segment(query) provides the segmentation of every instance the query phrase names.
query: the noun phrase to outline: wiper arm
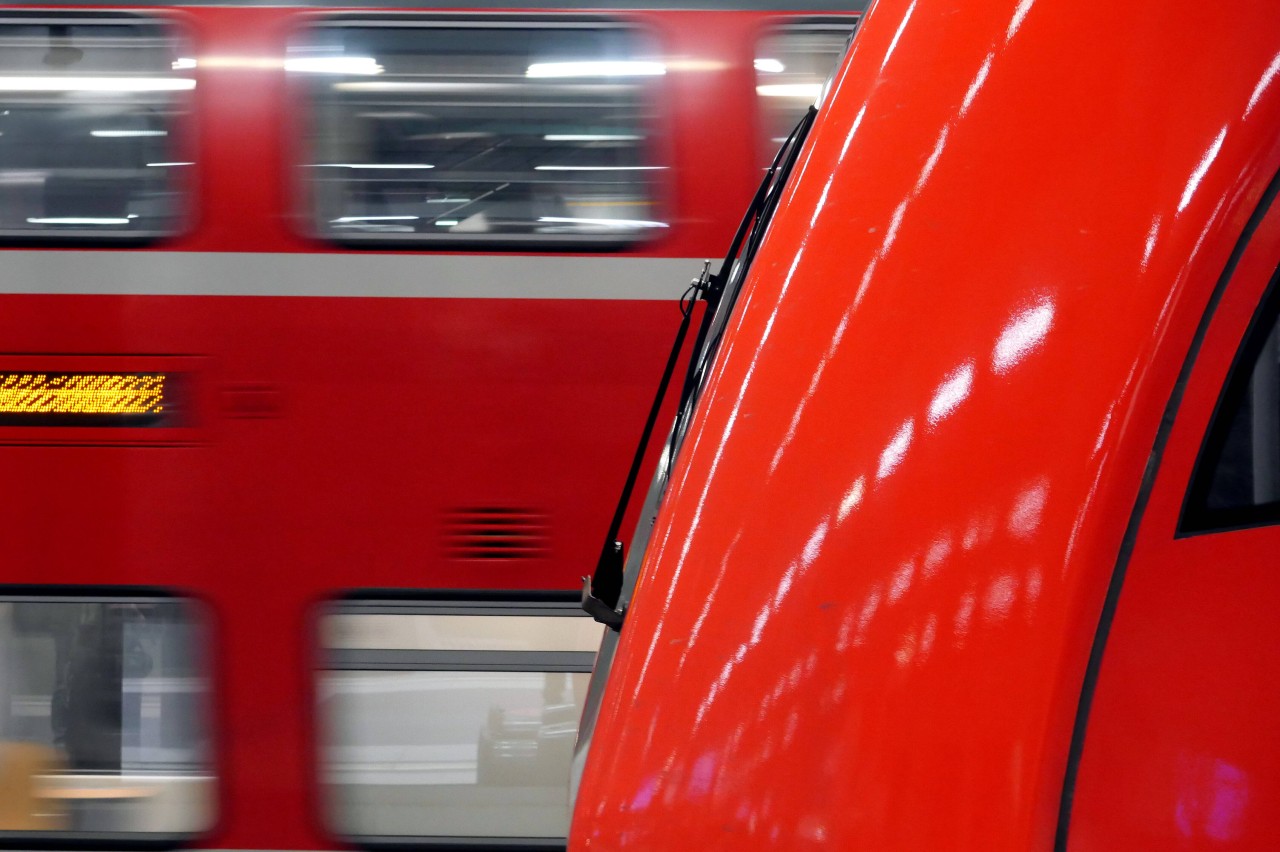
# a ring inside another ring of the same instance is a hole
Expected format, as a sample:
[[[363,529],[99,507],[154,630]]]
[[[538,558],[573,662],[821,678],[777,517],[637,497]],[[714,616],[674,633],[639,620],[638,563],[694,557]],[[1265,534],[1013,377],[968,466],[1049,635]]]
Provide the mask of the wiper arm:
[[[690,403],[701,384],[733,307],[740,287],[762,241],[792,168],[797,160],[800,147],[818,112],[812,105],[778,151],[741,223],[718,273],[712,279],[706,298],[708,305],[695,345],[682,391],[677,434],[681,434],[693,407]]]
[[[597,621],[619,632],[626,615],[617,609],[624,578],[625,548],[619,537],[620,529],[691,323],[696,301],[701,297],[707,304],[696,337],[677,408],[677,424],[670,439],[677,442],[692,412],[694,398],[704,376],[751,260],[757,250],[803,140],[816,116],[816,107],[811,107],[778,151],[739,225],[718,273],[710,274],[711,261],[706,261],[699,277],[693,280],[680,301],[682,319],[666,364],[593,574],[583,578],[582,608]]]
[[[593,575],[584,579],[582,607],[598,621],[616,630],[620,630],[623,616],[615,612],[622,586],[625,555],[623,545],[618,538],[623,520],[649,444],[689,329],[697,296],[708,288],[710,277],[710,261],[706,261],[701,275],[692,281],[681,301],[682,319],[645,424],[607,534],[605,544]]]

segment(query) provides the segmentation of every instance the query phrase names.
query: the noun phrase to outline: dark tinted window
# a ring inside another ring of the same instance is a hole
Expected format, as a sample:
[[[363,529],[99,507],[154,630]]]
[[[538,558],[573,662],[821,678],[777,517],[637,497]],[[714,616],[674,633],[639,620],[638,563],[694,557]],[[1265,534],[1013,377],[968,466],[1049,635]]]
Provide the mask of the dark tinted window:
[[[111,239],[147,238],[173,232],[180,225],[180,176],[190,162],[180,135],[182,117],[195,82],[191,70],[194,64],[171,29],[161,23],[131,16],[94,18],[80,15],[0,20],[0,236],[23,238],[69,235]]]
[[[597,23],[544,25],[497,20],[485,25],[450,22],[375,26],[357,22],[316,27],[292,46],[286,65],[310,102],[309,156],[302,173],[311,193],[313,230],[336,240],[504,244],[553,247],[567,243],[621,245],[662,234],[667,227],[657,200],[664,165],[654,158],[652,103],[666,69],[648,39],[634,29]]]
[[[1273,523],[1280,521],[1280,334],[1276,317],[1280,314],[1280,289],[1273,279],[1271,291],[1250,328],[1223,393],[1199,458],[1181,525],[1185,532]]]

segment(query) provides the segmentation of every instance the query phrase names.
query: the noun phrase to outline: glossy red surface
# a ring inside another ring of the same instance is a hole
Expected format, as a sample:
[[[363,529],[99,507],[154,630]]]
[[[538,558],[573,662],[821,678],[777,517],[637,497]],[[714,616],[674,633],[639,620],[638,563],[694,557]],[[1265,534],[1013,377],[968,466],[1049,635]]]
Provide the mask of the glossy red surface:
[[[1193,467],[1232,358],[1266,286],[1280,266],[1280,208],[1273,207],[1240,259],[1187,386],[1186,393],[1127,569],[1094,698],[1072,816],[1071,849],[1268,850],[1280,844],[1280,738],[1274,727],[1280,707],[1280,687],[1273,675],[1280,663],[1280,628],[1275,617],[1280,597],[1274,569],[1280,531],[1275,525],[1175,538],[1177,523]]]
[[[680,317],[674,302],[702,258],[722,253],[757,178],[753,55],[758,36],[790,15],[758,12],[639,12],[616,15],[651,28],[674,63],[664,79],[661,128],[671,157],[670,228],[660,241],[586,260],[696,259],[676,279],[651,282],[663,298],[612,298],[606,282],[592,282],[602,298],[378,298],[362,291],[382,285],[376,262],[408,254],[425,265],[456,253],[349,252],[301,236],[289,130],[302,118],[281,68],[287,40],[314,12],[301,7],[148,7],[183,24],[199,63],[193,109],[195,204],[190,232],[144,249],[0,252],[0,368],[74,362],[80,369],[154,369],[178,356],[200,404],[194,422],[179,435],[0,428],[0,514],[17,534],[6,537],[0,562],[0,584],[163,586],[209,602],[214,622],[217,824],[200,846],[227,849],[330,849],[341,845],[321,829],[313,670],[316,642],[311,620],[320,602],[351,588],[442,589],[575,589],[594,563]],[[526,506],[549,517],[549,557],[481,562],[448,558],[443,543],[446,512],[470,506]],[[369,270],[343,283],[343,297],[281,295],[305,286],[314,266],[290,266],[321,254],[336,260],[369,259]],[[108,270],[136,281],[143,295],[92,295]],[[223,280],[203,271],[227,256],[249,271],[249,280]],[[84,280],[63,280],[68,268],[78,269]],[[254,295],[218,295],[222,286]]]
[[[882,0],[867,17],[755,265],[661,509],[604,700],[575,813],[571,849],[1043,849],[1052,847],[1082,681],[1109,582],[1167,401],[1217,278],[1280,162],[1280,37],[1271,3],[1254,1],[1210,17],[1192,3],[1127,2],[1098,13],[1032,0],[960,5],[942,0]],[[1095,777],[1086,751],[1081,838],[1072,848],[1203,848],[1129,831],[1107,808],[1109,760]],[[1231,640],[1255,650],[1273,631],[1256,618]],[[1256,844],[1267,836],[1274,773],[1261,792]],[[1128,775],[1131,795],[1157,802],[1164,793]],[[1239,315],[1211,344],[1233,350],[1241,327]],[[1263,558],[1242,537],[1230,552]],[[1105,673],[1096,713],[1109,712]],[[1156,543],[1149,552],[1153,570],[1168,549]]]

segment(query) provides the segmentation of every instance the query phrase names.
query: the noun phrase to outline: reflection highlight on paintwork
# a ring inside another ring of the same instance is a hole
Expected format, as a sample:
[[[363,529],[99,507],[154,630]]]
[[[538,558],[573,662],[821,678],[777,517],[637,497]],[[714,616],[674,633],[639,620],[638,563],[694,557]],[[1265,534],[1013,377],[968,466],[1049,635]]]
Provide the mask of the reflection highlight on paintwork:
[[[1040,568],[1037,566],[1030,569],[1026,575],[1026,584],[1025,593],[1028,603],[1033,604],[1039,599],[1043,584],[1043,576]]]
[[[1046,479],[1042,479],[1026,489],[1016,498],[1009,516],[1007,529],[1015,538],[1024,539],[1031,537],[1040,526],[1049,491],[1049,484]]]
[[[1035,0],[1022,0],[1017,7],[1012,18],[1009,26],[1006,31],[1005,40],[1006,44],[1011,40],[1021,26],[1032,6]]]
[[[883,599],[883,592],[880,585],[876,584],[869,592],[858,614],[856,628],[852,640],[853,646],[861,646],[865,644],[870,626],[873,621]]]
[[[810,229],[815,226],[819,216],[825,208],[830,190],[835,178],[834,172],[828,178],[824,186],[817,202],[814,207],[810,222]]]
[[[1205,755],[1179,755],[1176,766],[1175,777],[1178,790],[1174,818],[1180,834],[1190,840],[1206,838],[1221,843],[1238,839],[1244,830],[1244,819],[1250,796],[1249,777],[1243,770],[1225,760]]]
[[[967,113],[978,93],[988,76],[995,57],[994,52],[990,52],[986,57],[977,74],[971,83],[962,102],[959,113],[962,117]]]
[[[953,631],[961,647],[970,630],[977,603],[976,594],[972,592],[968,592],[961,597],[953,622]]]
[[[1041,344],[1051,328],[1054,318],[1054,304],[1046,298],[1023,310],[1013,317],[1000,334],[992,355],[992,369],[998,374],[1006,373],[1025,358],[1033,350]]]
[[[936,640],[937,632],[937,616],[931,613],[928,617],[921,635],[921,641],[920,650],[922,658],[927,658],[931,651]]]
[[[912,191],[912,197],[918,195],[930,178],[937,164],[949,138],[950,126],[945,126],[940,133],[933,149],[918,177]]]
[[[890,60],[898,45],[899,41],[906,29],[915,9],[917,4],[916,0],[913,0],[905,13],[901,22],[891,41],[880,66],[880,70],[882,73]]]
[[[849,325],[850,312],[846,311],[842,316],[829,344],[820,359],[814,374],[791,419],[785,437],[781,440],[769,466],[768,475],[773,475],[796,434],[805,410],[814,397],[828,364],[839,348]]]
[[[948,533],[940,535],[934,539],[924,557],[922,564],[922,573],[927,579],[935,576],[942,563],[951,555],[953,548],[952,536]]]
[[[837,517],[837,523],[843,523],[849,515],[861,502],[865,494],[866,476],[860,476],[853,483],[845,494],[840,504]]]
[[[1147,268],[1157,242],[1162,220],[1161,215],[1156,215],[1153,219],[1145,241],[1143,254],[1140,266],[1145,270]]]
[[[910,560],[901,564],[894,573],[889,589],[888,600],[890,604],[896,603],[903,597],[910,587],[916,570],[914,560]]]
[[[908,450],[914,435],[914,420],[908,420],[903,424],[887,446],[881,453],[876,475],[876,480],[882,480],[890,474],[900,465]]]
[[[975,370],[974,364],[970,360],[948,374],[933,396],[928,409],[927,419],[930,425],[935,426],[958,407],[968,396],[971,391]]]
[[[663,609],[668,610],[679,586],[694,538],[701,525],[701,519],[725,449],[738,422],[740,410],[753,380],[758,361],[771,335],[780,307],[775,307],[774,312],[769,316],[752,356],[725,425],[717,444],[694,509],[692,520],[685,529],[679,555],[675,561],[673,573],[668,583]],[[663,629],[661,624],[650,643],[637,680],[637,690],[644,684],[654,652],[659,645],[657,640]],[[781,289],[780,296],[785,295],[802,260],[806,248],[804,244],[798,247]],[[698,710],[698,721],[704,717],[719,689],[710,692]],[[718,354],[718,359],[729,358],[734,347],[732,342]],[[691,454],[696,453],[699,436],[695,436],[695,445],[688,449]],[[656,552],[664,552],[668,547],[664,540]],[[722,677],[726,677],[735,663],[731,661]]]
[[[895,662],[901,667],[904,667],[911,663],[917,652],[917,645],[918,641],[916,635],[912,633],[908,633],[903,638],[901,643],[894,653]]]
[[[1017,588],[1017,578],[1011,574],[1004,574],[994,579],[985,591],[982,602],[984,616],[988,621],[1003,620],[1008,617],[1016,600]]]
[[[864,104],[856,115],[846,136],[839,155],[837,159],[838,162],[843,160],[866,113],[866,105]]]
[[[1204,154],[1191,175],[1179,201],[1177,209],[1179,213],[1183,212],[1189,204],[1208,170],[1219,154],[1227,133],[1227,128],[1223,127]]]
[[[985,515],[981,517],[974,517],[967,527],[961,544],[965,550],[971,550],[986,545],[993,537],[997,527],[997,520],[992,515]]]
[[[1280,73],[1280,54],[1276,54],[1272,61],[1255,87],[1247,104],[1243,117],[1247,118]]]

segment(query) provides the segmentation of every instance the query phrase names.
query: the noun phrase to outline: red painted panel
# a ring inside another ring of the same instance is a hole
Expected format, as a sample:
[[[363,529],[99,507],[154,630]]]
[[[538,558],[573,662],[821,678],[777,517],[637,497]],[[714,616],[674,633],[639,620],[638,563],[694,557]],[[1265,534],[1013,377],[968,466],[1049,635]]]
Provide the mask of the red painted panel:
[[[572,849],[1045,849],[1052,844],[1079,691],[1104,595],[1166,401],[1209,295],[1259,195],[1280,164],[1277,91],[1267,83],[1280,42],[1269,3],[1245,4],[1199,28],[1185,25],[1198,6],[1140,1],[1092,17],[1061,4],[882,1],[867,18],[753,270],[661,509],[602,707],[575,814]]]
[[[1274,722],[1280,710],[1280,687],[1274,675],[1280,663],[1280,626],[1275,617],[1280,598],[1274,555],[1280,543],[1280,529],[1274,526],[1175,539],[1176,523],[1205,430],[1245,328],[1280,261],[1280,211],[1274,208],[1252,239],[1235,272],[1192,375],[1124,579],[1089,718],[1071,826],[1071,849],[1265,850],[1280,844],[1280,739]]]

